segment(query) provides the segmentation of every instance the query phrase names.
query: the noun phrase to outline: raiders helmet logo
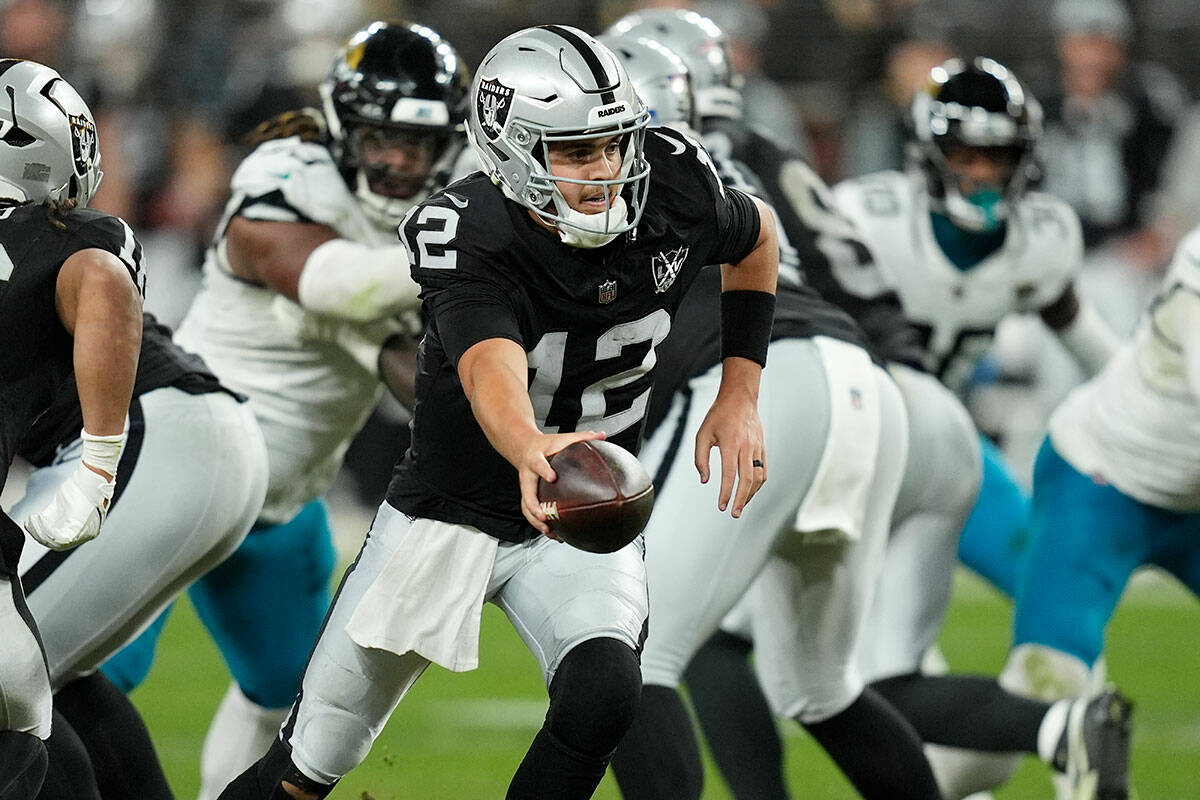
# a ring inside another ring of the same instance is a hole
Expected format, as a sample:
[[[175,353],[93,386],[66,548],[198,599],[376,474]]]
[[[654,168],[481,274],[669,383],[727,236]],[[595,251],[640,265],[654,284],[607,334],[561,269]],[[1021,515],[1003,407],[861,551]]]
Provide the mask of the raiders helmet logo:
[[[499,81],[485,79],[481,81],[476,100],[476,111],[480,127],[490,140],[494,140],[500,136],[503,131],[507,121],[513,95],[513,89],[503,85]]]
[[[82,115],[70,115],[69,120],[73,146],[73,151],[76,173],[81,175],[87,172],[95,160],[97,152],[97,135],[95,127],[91,120]]]
[[[664,293],[673,284],[687,258],[690,249],[684,245],[673,250],[661,252],[652,258],[651,263],[656,293]]]

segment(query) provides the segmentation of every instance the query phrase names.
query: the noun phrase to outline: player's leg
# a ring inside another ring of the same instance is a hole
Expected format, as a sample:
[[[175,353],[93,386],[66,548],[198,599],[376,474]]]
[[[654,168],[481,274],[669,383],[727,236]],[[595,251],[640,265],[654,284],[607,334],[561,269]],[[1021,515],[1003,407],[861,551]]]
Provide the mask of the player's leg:
[[[881,439],[859,539],[813,540],[797,532],[786,533],[775,551],[781,556],[773,559],[755,583],[750,595],[758,667],[766,694],[777,714],[797,719],[827,751],[864,798],[939,798],[938,789],[916,733],[897,712],[864,686],[857,664],[857,653],[882,566],[891,517],[905,467],[908,436],[903,400],[892,381],[880,369],[876,374],[876,393],[880,409]]]
[[[550,703],[545,721],[511,781],[506,797],[510,800],[532,800],[551,797],[561,800],[590,798],[633,718],[642,688],[637,652],[643,638],[647,611],[646,577],[641,537],[613,554],[592,554],[540,537],[527,543],[500,545],[488,595],[502,609],[539,662],[549,691]]]
[[[148,675],[153,663],[159,638],[174,604],[172,603],[140,634],[106,661],[100,669],[118,688],[127,693],[140,685]]]
[[[963,528],[958,548],[958,556],[960,561],[986,579],[1007,596],[1012,597],[1016,592],[1029,541],[1030,498],[1028,493],[1016,480],[997,447],[980,434],[984,465],[983,480],[977,503]]]
[[[653,619],[642,658],[643,704],[630,732],[614,759],[614,772],[627,800],[699,797],[704,776],[690,720],[676,689],[688,661],[746,590],[767,560],[781,530],[789,529],[824,454],[823,447],[829,432],[830,396],[823,357],[812,340],[784,340],[771,344],[772,369],[764,372],[759,403],[771,476],[739,521],[717,512],[714,486],[700,484],[695,474],[691,444],[719,386],[719,367],[691,381],[688,394],[678,398],[671,414],[644,450],[645,461],[659,476],[665,472],[655,464],[669,464],[646,533],[646,562]],[[803,402],[798,402],[796,386],[804,386]],[[675,453],[666,453],[672,443],[679,445]]]
[[[744,598],[721,623],[721,627],[700,647],[687,666],[684,677],[697,721],[716,764],[733,796],[739,800],[786,800],[790,797],[784,777],[783,746],[773,715],[749,660],[753,647],[748,601]]]
[[[91,675],[99,665],[152,621],[182,588],[229,554],[241,540],[261,505],[266,486],[266,451],[251,411],[226,393],[192,395],[171,387],[146,393],[131,404],[129,441],[124,451],[117,489],[102,537],[72,550],[44,555],[25,567],[31,608],[42,629],[52,686],[57,691],[79,678]],[[115,759],[94,764],[102,784],[105,769],[127,774],[155,761],[152,746],[142,727],[114,723],[76,728],[84,740],[92,733],[125,738],[111,749]],[[26,497],[13,509],[16,514],[41,507],[40,495],[53,490],[73,465],[69,459],[31,475]],[[132,709],[113,701],[99,707],[121,718]]]
[[[203,624],[211,632],[234,678],[210,725],[202,753],[200,800],[209,800],[272,744],[298,691],[305,664],[329,606],[330,580],[336,559],[326,507],[321,500],[311,501],[287,524],[253,529],[235,553],[189,588],[189,595]]]
[[[1177,512],[1161,510],[1153,515],[1157,518],[1154,525],[1155,535],[1150,560],[1167,570],[1194,593],[1200,596],[1200,512]]]
[[[0,800],[30,800],[37,794],[46,771],[47,755],[44,740],[51,730],[51,698],[49,680],[35,624],[26,607],[19,578],[6,574],[7,555],[11,553],[14,561],[20,550],[23,533],[7,516],[0,512],[0,539],[6,539],[6,557],[0,559],[0,642],[4,643],[0,666]]]
[[[279,735],[266,753],[221,791],[220,800],[285,800],[292,797],[313,800],[327,796],[339,779],[361,763],[399,701],[430,663],[417,653],[395,654],[383,649],[360,647],[345,630],[367,591],[403,545],[411,522],[386,502],[381,505],[359,555],[347,571],[332,604],[303,675],[301,691]]]
[[[82,741],[66,719],[56,710],[53,716],[53,730],[45,744],[48,754],[48,765],[41,789],[36,796],[38,800],[101,800],[101,795],[90,757]]]

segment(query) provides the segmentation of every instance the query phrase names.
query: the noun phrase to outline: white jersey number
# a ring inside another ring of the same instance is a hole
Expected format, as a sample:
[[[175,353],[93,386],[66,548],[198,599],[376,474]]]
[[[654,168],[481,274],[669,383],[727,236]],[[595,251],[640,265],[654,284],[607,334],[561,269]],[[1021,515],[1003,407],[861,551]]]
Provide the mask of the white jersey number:
[[[577,398],[563,397],[562,381],[569,333],[553,332],[545,334],[528,356],[529,365],[536,373],[529,390],[536,417],[546,433],[556,433],[572,423],[614,435],[635,425],[643,418],[650,394],[649,374],[656,362],[655,348],[665,339],[670,329],[670,316],[665,310],[659,309],[640,319],[614,326],[597,338],[592,352],[594,361],[607,361],[622,357],[626,348],[640,344],[650,343],[650,348],[640,360],[587,386]],[[608,415],[604,414],[610,396],[623,388],[635,393],[627,406]],[[569,408],[578,410],[574,420],[553,419],[555,408]],[[638,392],[640,382],[646,385]]]

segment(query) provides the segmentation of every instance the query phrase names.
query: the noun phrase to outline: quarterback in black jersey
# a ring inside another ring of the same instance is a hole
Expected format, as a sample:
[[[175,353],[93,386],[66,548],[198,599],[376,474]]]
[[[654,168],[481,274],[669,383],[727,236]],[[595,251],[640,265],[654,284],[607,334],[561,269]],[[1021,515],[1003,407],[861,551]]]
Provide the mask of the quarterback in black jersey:
[[[696,466],[707,481],[711,446],[721,448],[722,469],[717,504],[738,517],[766,478],[763,436],[755,404],[774,304],[778,251],[772,220],[754,199],[722,185],[704,149],[678,133],[645,131],[649,116],[613,53],[577,29],[547,26],[519,32],[499,43],[484,60],[473,80],[469,134],[483,169],[435,195],[410,212],[400,229],[424,303],[426,331],[420,350],[411,447],[402,460],[356,564],[348,573],[305,673],[302,691],[275,747],[226,789],[225,798],[321,797],[362,759],[395,705],[431,661],[457,671],[476,667],[481,603],[491,601],[504,609],[541,665],[551,700],[546,720],[508,788],[508,798],[590,798],[636,709],[641,687],[637,657],[648,611],[640,540],[607,556],[585,553],[552,539],[536,497],[537,478],[555,479],[546,458],[574,441],[605,437],[637,451],[656,355],[688,286],[706,264],[721,264],[724,371],[720,390],[696,440]]]
[[[141,339],[141,295],[145,284],[138,264],[124,244],[133,240],[119,220],[75,207],[86,205],[101,178],[94,120],[82,99],[56,72],[34,62],[0,59],[0,80],[8,91],[8,102],[0,108],[0,274],[0,488],[29,428],[51,403],[58,386],[74,371],[81,410],[83,458],[27,529],[46,545],[67,548],[98,535],[112,496]],[[47,767],[46,738],[50,735],[51,691],[36,625],[26,606],[17,567],[23,544],[21,529],[6,515],[0,512],[0,731],[0,796],[5,800],[28,800],[39,793]],[[77,796],[91,796],[82,784]],[[77,748],[73,755],[87,760]]]

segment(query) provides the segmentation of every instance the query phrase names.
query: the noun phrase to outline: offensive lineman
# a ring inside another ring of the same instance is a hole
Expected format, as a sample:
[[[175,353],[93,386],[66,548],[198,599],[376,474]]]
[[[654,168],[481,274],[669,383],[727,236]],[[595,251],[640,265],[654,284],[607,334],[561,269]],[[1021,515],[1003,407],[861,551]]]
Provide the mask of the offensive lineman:
[[[682,138],[645,132],[649,115],[613,54],[579,30],[553,25],[519,31],[493,47],[472,82],[470,137],[484,170],[458,182],[411,212],[402,228],[428,319],[420,353],[412,445],[401,461],[356,565],[348,572],[308,666],[300,696],[278,740],[264,758],[227,788],[221,798],[325,797],[339,778],[360,762],[392,710],[431,661],[460,671],[476,667],[481,604],[489,599],[505,610],[541,665],[551,698],[546,720],[509,786],[508,798],[590,798],[634,714],[641,687],[637,656],[647,612],[641,540],[607,556],[588,554],[552,540],[536,497],[537,479],[554,480],[546,458],[572,442],[605,436],[633,451],[638,448],[657,345],[665,338],[683,293],[703,265],[722,263],[723,371],[720,390],[695,442],[696,467],[707,482],[711,446],[721,448],[719,507],[739,516],[765,478],[765,456],[755,400],[770,333],[778,252],[773,226],[756,201],[721,185],[704,151]]]
[[[120,441],[96,442],[91,438],[85,401],[103,361],[58,375],[37,419],[26,423],[14,443],[19,454],[36,467],[11,513],[43,547],[27,546],[19,565],[31,612],[41,630],[57,722],[49,741],[50,763],[41,798],[88,797],[93,780],[106,796],[171,797],[142,721],[128,700],[96,671],[100,663],[149,622],[182,587],[227,556],[244,537],[265,490],[266,452],[251,414],[238,399],[226,392],[198,359],[171,344],[169,331],[147,314],[139,325],[140,343],[130,401],[126,395]],[[5,178],[35,199],[64,180],[69,187],[51,200],[85,206],[100,180],[96,131],[86,107],[54,71],[29,62],[5,61],[2,78],[12,93],[12,130],[4,142]],[[56,265],[75,249],[108,250],[143,284],[140,245],[123,220],[78,208],[51,218],[31,204],[9,212],[4,251]],[[56,529],[71,530],[91,516],[93,505],[105,508],[85,534],[62,539]],[[49,186],[41,185],[28,165],[49,161]],[[94,485],[92,466],[115,475],[119,457],[120,473],[114,480]],[[76,757],[77,732],[91,759]],[[104,541],[89,543],[103,519]],[[76,522],[64,526],[55,514]]]
[[[270,479],[266,501],[248,538],[233,556],[188,591],[199,616],[214,637],[235,678],[211,723],[202,754],[201,800],[210,800],[272,742],[299,687],[303,667],[329,605],[329,583],[335,560],[323,499],[350,441],[380,397],[380,372],[393,388],[413,354],[395,315],[416,306],[417,286],[408,275],[405,249],[395,242],[396,228],[405,212],[445,182],[447,169],[461,148],[468,84],[467,68],[452,47],[426,26],[401,22],[374,22],[351,36],[336,55],[320,90],[324,108],[284,114],[260,128],[261,144],[239,166],[232,179],[232,196],[204,264],[205,281],[175,339],[201,355],[224,382],[248,397],[269,446]],[[105,668],[124,689],[137,685],[150,667],[157,627]]]
[[[0,60],[0,81],[10,88],[9,103],[0,112],[0,339],[0,489],[28,429],[53,400],[60,382],[74,372],[79,387],[84,451],[73,474],[29,527],[38,540],[66,549],[99,535],[112,499],[120,456],[126,440],[126,416],[135,376],[142,327],[141,294],[145,282],[138,263],[125,248],[124,224],[110,216],[83,210],[101,178],[95,124],[83,100],[57,73],[33,62]],[[20,526],[0,511],[0,680],[0,799],[30,800],[38,794],[48,765],[45,740],[51,733],[51,688],[35,622],[28,610],[17,569],[25,538]],[[45,166],[43,171],[30,173],[26,166],[32,159]],[[95,791],[94,785],[80,785],[79,797]]]
[[[654,431],[642,455],[657,484],[656,508],[646,532],[646,569],[653,620],[642,657],[643,689],[641,709],[613,759],[614,772],[627,800],[700,798],[703,773],[691,723],[676,688],[690,658],[756,578],[755,591],[776,608],[772,630],[762,635],[759,655],[800,687],[801,698],[785,710],[818,740],[865,798],[939,798],[936,784],[915,731],[875,693],[865,689],[853,660],[879,572],[907,449],[904,403],[890,377],[876,363],[857,324],[802,283],[788,243],[780,236],[781,268],[770,352],[772,368],[764,375],[760,403],[774,475],[743,520],[731,520],[707,508],[706,489],[691,480],[685,462],[692,456],[678,445],[693,438],[721,378],[718,316],[720,277],[716,269],[702,271],[680,307],[672,333],[662,345],[647,424]],[[678,56],[654,40],[605,35],[657,122],[690,134],[692,98],[688,71]],[[717,159],[720,174],[737,176]]]

